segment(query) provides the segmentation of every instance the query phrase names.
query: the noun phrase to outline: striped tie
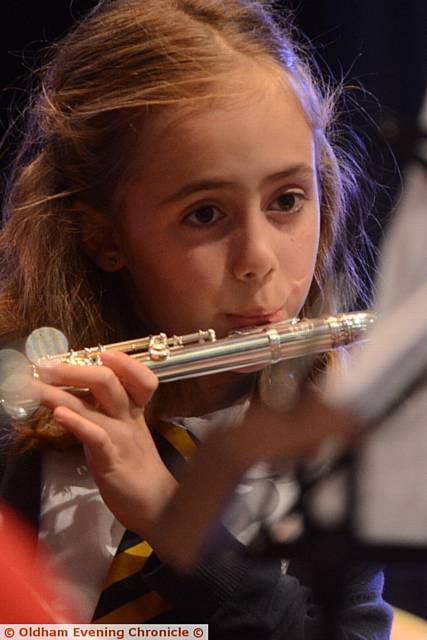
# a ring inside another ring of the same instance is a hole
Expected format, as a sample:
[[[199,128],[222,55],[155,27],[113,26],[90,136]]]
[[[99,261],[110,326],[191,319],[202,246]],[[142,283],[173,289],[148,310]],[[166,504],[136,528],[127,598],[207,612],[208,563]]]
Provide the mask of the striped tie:
[[[144,576],[155,568],[157,562],[152,547],[140,536],[130,531],[126,531],[122,539],[112,563],[92,620],[95,623],[119,623],[123,624],[140,623],[155,620],[161,622],[161,616],[171,608],[168,602],[158,593],[150,589],[148,585],[144,583]],[[196,444],[189,432],[179,426],[161,421],[156,430],[156,443],[163,460],[173,474],[177,475],[184,464],[189,460],[196,450]]]

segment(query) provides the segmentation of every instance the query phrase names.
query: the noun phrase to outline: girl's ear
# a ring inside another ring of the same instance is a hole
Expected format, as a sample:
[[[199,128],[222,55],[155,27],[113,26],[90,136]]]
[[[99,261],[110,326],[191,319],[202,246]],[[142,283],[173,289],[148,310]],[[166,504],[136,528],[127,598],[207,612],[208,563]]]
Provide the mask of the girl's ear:
[[[120,271],[126,264],[125,257],[121,249],[114,226],[111,220],[96,209],[82,202],[77,202],[76,209],[80,215],[81,237],[83,248],[86,253],[97,265],[101,269],[108,272]]]

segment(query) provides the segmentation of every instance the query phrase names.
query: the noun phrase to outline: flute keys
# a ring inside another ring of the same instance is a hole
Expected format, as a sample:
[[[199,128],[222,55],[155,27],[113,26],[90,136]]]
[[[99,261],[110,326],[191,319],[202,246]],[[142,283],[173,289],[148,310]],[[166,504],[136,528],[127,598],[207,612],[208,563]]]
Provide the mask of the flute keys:
[[[170,355],[170,350],[168,342],[168,338],[165,333],[161,333],[156,335],[151,336],[149,341],[148,348],[148,353],[151,360],[156,361],[163,361],[168,359]]]

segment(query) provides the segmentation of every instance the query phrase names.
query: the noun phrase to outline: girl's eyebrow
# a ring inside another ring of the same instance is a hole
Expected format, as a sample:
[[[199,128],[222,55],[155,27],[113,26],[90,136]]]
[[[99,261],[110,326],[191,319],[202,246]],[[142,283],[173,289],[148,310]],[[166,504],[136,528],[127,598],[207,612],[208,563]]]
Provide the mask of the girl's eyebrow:
[[[174,202],[181,200],[194,193],[207,190],[223,188],[233,186],[234,182],[230,181],[211,179],[199,180],[188,182],[175,192],[168,196],[160,202],[158,206],[162,206]],[[279,179],[284,179],[298,175],[299,177],[312,178],[314,174],[313,168],[310,164],[300,164],[292,165],[283,170],[267,176],[262,180],[261,185],[263,187]]]
[[[285,179],[297,176],[301,178],[313,178],[314,174],[314,168],[309,164],[300,163],[302,164],[291,165],[282,171],[267,176],[262,180],[261,185],[263,187],[279,179]]]

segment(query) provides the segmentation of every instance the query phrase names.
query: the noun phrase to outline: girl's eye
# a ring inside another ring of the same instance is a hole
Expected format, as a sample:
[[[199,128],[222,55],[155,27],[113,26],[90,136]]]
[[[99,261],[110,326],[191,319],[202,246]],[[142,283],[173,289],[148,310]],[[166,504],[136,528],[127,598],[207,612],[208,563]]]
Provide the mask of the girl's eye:
[[[197,208],[189,214],[185,216],[184,221],[187,223],[197,226],[206,226],[211,225],[218,221],[222,216],[221,212],[213,205],[206,205]]]
[[[287,191],[278,196],[272,203],[269,208],[273,211],[280,211],[286,213],[295,213],[299,212],[302,208],[305,200],[305,195],[303,191]]]

